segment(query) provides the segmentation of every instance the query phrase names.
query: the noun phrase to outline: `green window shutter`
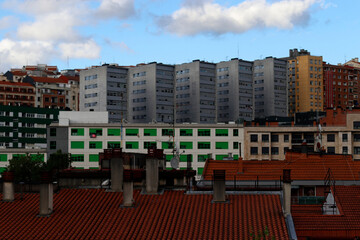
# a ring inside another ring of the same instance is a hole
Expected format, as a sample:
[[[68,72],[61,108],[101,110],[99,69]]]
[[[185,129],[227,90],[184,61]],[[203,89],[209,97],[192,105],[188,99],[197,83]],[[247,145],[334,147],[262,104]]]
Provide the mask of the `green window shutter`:
[[[74,136],[84,136],[84,128],[71,128],[71,135]]]
[[[84,141],[71,141],[71,149],[84,149]]]
[[[97,136],[102,136],[102,129],[100,128],[95,128],[97,129],[91,128],[89,130],[90,135],[95,134]]]
[[[200,168],[199,166],[198,171],[198,175],[202,175],[203,173],[204,168]]]
[[[151,147],[156,147],[156,142],[144,142],[144,149],[153,148]]]
[[[173,142],[162,142],[162,149],[173,149]]]
[[[44,162],[44,154],[32,154],[30,155],[32,160],[39,160],[43,162]]]
[[[198,157],[198,162],[205,162],[208,157],[208,155],[203,155],[199,154]]]
[[[210,136],[211,134],[210,129],[198,129],[198,136]]]
[[[187,159],[188,155],[186,154],[182,155],[180,155],[180,162],[187,162]],[[191,163],[193,161],[193,157],[191,154]]]
[[[237,154],[233,155],[233,159],[236,160],[240,159],[239,158],[239,156],[240,155]]]
[[[99,155],[97,154],[90,154],[89,157],[89,162],[99,162]]]
[[[109,128],[108,131],[108,136],[120,136],[120,129],[113,129]]]
[[[88,169],[93,169],[96,170],[100,168],[98,167],[91,167]]]
[[[168,162],[172,161],[170,160],[175,156],[172,154],[167,154],[166,157],[166,161]],[[172,169],[171,167],[170,169]]]
[[[224,160],[222,159],[228,157],[228,155],[227,155],[216,155],[216,160]]]
[[[228,142],[216,142],[216,149],[228,149]]]
[[[211,143],[209,142],[198,142],[198,149],[210,149],[211,147]]]
[[[0,167],[0,174],[6,171],[7,168],[5,167]]]
[[[24,157],[27,155],[25,154],[13,154],[12,156],[13,158]]]
[[[180,136],[193,136],[193,130],[191,129],[180,129]]]
[[[7,160],[7,154],[0,154],[0,161],[2,162],[6,162]]]
[[[180,149],[193,149],[193,143],[191,142],[180,142]]]
[[[239,143],[237,142],[233,142],[233,149],[239,149]]]
[[[120,141],[109,141],[107,144],[107,148],[111,149],[116,148],[120,148]]]
[[[139,149],[139,142],[133,141],[130,141],[126,142],[126,149]]]
[[[173,136],[174,132],[173,129],[162,129],[162,136]]]
[[[157,136],[157,129],[144,129],[144,136]]]
[[[139,129],[126,129],[126,136],[137,136],[139,133]]]
[[[228,129],[216,129],[216,136],[228,136]]]
[[[71,154],[71,161],[76,162],[83,162],[84,160],[84,154]]]
[[[89,143],[89,148],[92,149],[102,149],[102,142],[100,141],[92,141],[90,142]]]

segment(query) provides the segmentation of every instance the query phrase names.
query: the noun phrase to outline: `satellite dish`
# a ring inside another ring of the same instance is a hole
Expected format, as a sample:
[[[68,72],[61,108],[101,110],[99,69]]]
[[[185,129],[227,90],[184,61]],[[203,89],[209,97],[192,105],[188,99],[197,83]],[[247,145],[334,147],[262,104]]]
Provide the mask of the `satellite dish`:
[[[179,167],[179,155],[178,157],[177,155],[173,157],[170,162],[172,168],[174,169],[178,169]]]

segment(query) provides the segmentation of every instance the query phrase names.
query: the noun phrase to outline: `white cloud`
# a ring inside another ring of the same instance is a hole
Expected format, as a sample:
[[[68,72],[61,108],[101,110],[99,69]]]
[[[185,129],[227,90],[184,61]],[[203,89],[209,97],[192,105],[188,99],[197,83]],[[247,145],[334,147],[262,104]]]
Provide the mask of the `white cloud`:
[[[0,19],[0,30],[9,28],[17,24],[18,23],[18,19],[14,18],[16,17],[10,16],[6,16]]]
[[[64,59],[68,57],[71,58],[82,58],[95,59],[99,57],[101,48],[96,44],[96,42],[90,39],[84,42],[60,43],[62,44],[59,45],[59,49]]]
[[[103,0],[99,8],[96,13],[97,15],[98,16],[105,19],[109,18],[113,18],[126,19],[135,14],[134,1],[135,0]]]
[[[203,0],[191,1],[187,0],[180,9],[168,16],[163,16],[158,19],[158,25],[165,30],[178,35],[194,35],[204,33],[219,35],[227,33],[242,33],[255,28],[269,28],[290,29],[297,25],[306,24],[309,19],[309,8],[320,0],[281,0],[273,3],[269,3],[265,0],[247,0],[234,6],[226,7],[216,3],[211,0]]]

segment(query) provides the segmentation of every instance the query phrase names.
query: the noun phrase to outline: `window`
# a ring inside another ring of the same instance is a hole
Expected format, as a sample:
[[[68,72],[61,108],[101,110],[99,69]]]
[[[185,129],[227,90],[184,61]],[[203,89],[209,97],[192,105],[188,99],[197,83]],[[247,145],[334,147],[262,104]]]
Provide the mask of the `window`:
[[[347,146],[343,146],[342,149],[342,154],[348,154],[348,147]]]
[[[198,162],[205,162],[208,157],[208,155],[200,155],[199,153],[198,158]]]
[[[97,154],[90,154],[89,157],[89,162],[99,162],[99,155]]]
[[[125,145],[126,145],[126,149],[139,149],[139,143],[135,141],[127,141]],[[156,142],[155,145],[156,147]]]
[[[279,140],[279,135],[271,135],[271,142],[278,142]]]
[[[353,128],[356,129],[360,129],[360,122],[358,121],[354,121],[353,124]]]
[[[84,149],[84,142],[82,141],[71,141],[71,149]]]
[[[193,149],[193,143],[191,142],[180,142],[180,149]]]
[[[172,129],[162,129],[162,136],[174,136],[174,130]]]
[[[96,142],[89,142],[89,148],[92,149],[102,149],[102,142],[98,141]]]
[[[327,153],[334,154],[335,154],[335,147],[327,147]]]
[[[284,136],[284,142],[289,142],[289,135],[287,134],[285,135]]]
[[[193,136],[193,130],[191,129],[180,129],[180,136]]]
[[[56,136],[56,128],[50,128],[50,136]]]
[[[327,134],[327,142],[335,142],[335,134]]]
[[[228,129],[216,129],[216,136],[228,136]]]
[[[144,129],[144,136],[157,136],[157,129]]]
[[[198,129],[198,136],[210,136],[211,134],[210,133],[210,129]]]
[[[139,132],[139,129],[126,129],[126,136],[138,136]]]
[[[71,154],[71,161],[74,162],[83,162],[84,160],[84,154]]]
[[[216,142],[216,149],[228,149],[228,142]]]
[[[192,155],[190,154],[186,154],[188,155],[181,155],[180,158],[180,162],[187,162],[189,160],[191,163],[192,161]]]
[[[279,148],[277,147],[271,147],[271,154],[274,155],[278,155],[279,153]]]
[[[262,142],[269,142],[269,135],[263,134],[262,137]]]
[[[210,149],[210,142],[198,142],[198,149]]]
[[[109,149],[112,148],[110,149],[119,148],[122,147],[120,145],[120,141],[109,141],[107,144],[107,146]]]
[[[71,136],[84,136],[84,128],[72,128],[71,131]]]
[[[173,149],[174,147],[174,143],[172,142],[162,142],[162,149]]]
[[[354,154],[360,154],[360,147],[354,147]]]
[[[354,134],[354,142],[360,142],[360,134]]]
[[[203,173],[204,168],[199,167],[197,173],[198,171],[198,175],[202,175]]]
[[[250,141],[253,142],[258,142],[258,135],[255,134],[251,134],[250,137]]]
[[[251,147],[250,150],[251,155],[258,155],[258,147]]]
[[[265,155],[269,155],[269,147],[262,147],[262,154]]]
[[[108,136],[120,136],[120,129],[110,129],[109,127],[108,132]]]
[[[96,138],[96,136],[102,136],[102,129],[91,129],[90,127],[89,134],[90,132],[90,137],[92,138]]]
[[[286,154],[286,153],[289,149],[289,147],[284,147],[284,154]]]
[[[144,149],[155,148],[156,148],[156,142],[144,142]]]
[[[50,149],[56,149],[56,141],[50,141]]]
[[[239,149],[239,143],[237,142],[233,142],[233,149]]]
[[[237,129],[233,129],[233,136],[239,136],[239,130]]]
[[[348,142],[348,134],[344,133],[346,134],[342,134],[342,142]]]

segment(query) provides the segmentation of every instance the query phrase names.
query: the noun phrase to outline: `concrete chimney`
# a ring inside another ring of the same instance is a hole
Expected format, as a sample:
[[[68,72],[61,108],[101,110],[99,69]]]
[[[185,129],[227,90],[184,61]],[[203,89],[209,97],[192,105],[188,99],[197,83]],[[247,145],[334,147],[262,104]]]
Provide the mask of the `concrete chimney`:
[[[291,176],[291,169],[283,169],[283,193],[284,211],[284,216],[287,217],[290,213],[291,215],[291,181],[292,183]]]
[[[214,170],[213,173],[213,181],[214,179],[213,188],[213,202],[224,202],[226,201],[225,190],[226,190],[225,185],[225,170]]]
[[[48,216],[52,214],[53,210],[53,188],[51,172],[42,172],[41,175],[40,195],[40,216]]]
[[[123,163],[122,150],[120,149],[106,149],[104,150],[105,158],[106,158],[110,157],[111,161],[110,166],[111,164],[111,190],[115,192],[120,192],[124,189],[122,189],[123,185],[123,168],[124,170]]]
[[[159,178],[159,162],[158,158],[161,154],[163,150],[158,150],[155,148],[149,148],[148,150],[148,154],[146,160],[146,192],[149,194],[157,194],[158,190]]]
[[[123,193],[123,207],[131,207],[134,205],[133,194],[133,171],[131,170],[126,169],[125,171],[124,169],[124,174]]]
[[[2,200],[6,202],[10,202],[14,201],[15,197],[14,196],[14,172],[5,172],[2,174],[3,182],[3,198]]]

